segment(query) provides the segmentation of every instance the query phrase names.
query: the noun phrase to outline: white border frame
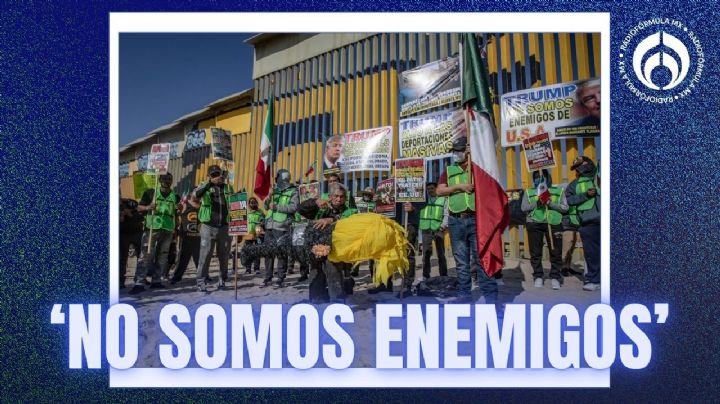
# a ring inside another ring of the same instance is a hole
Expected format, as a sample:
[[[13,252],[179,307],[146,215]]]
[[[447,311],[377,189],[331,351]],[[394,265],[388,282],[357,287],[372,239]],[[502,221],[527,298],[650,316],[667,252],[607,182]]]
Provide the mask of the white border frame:
[[[610,13],[110,13],[109,22],[110,170],[110,291],[109,304],[116,304],[119,300],[119,222],[115,213],[118,209],[119,191],[117,184],[119,175],[119,33],[144,32],[197,33],[328,32],[599,32],[601,36],[601,87],[605,100],[610,100]],[[354,368],[335,370],[319,368],[305,370],[289,369],[227,369],[207,370],[199,368],[176,370],[161,368],[134,368],[123,370],[110,368],[109,387],[397,387],[430,388],[445,387],[462,388],[485,387],[610,387],[610,369],[485,369],[481,370],[425,369],[390,370],[369,368]],[[610,220],[609,187],[605,187],[606,202],[601,207],[601,277],[602,281],[601,302],[610,304]],[[610,184],[610,103],[606,102],[601,118],[601,150],[604,162],[600,167],[604,184]]]

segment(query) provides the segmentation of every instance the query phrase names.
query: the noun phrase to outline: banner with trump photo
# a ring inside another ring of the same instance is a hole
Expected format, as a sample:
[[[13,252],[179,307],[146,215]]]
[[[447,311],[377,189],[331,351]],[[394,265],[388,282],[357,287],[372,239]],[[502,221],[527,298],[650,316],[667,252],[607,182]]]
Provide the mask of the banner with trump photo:
[[[392,125],[378,128],[357,131],[349,133],[343,135],[342,156],[339,166],[343,172],[364,171],[390,171],[391,167],[392,145],[393,130]]]
[[[503,148],[522,144],[523,140],[532,136],[547,132],[551,139],[593,136],[600,136],[600,79],[595,79],[556,84],[513,92],[502,95],[500,103],[501,109],[501,137]]]

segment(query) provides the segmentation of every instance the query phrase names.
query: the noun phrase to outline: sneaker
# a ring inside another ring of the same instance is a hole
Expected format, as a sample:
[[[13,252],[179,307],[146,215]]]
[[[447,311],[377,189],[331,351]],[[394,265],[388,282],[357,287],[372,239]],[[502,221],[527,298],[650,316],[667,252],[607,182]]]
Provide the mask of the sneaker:
[[[560,281],[556,279],[552,279],[551,282],[553,291],[554,290],[559,290],[561,286]]]
[[[150,289],[165,289],[165,287],[162,283],[158,282],[155,282],[150,285]]]
[[[218,290],[225,289],[227,286],[227,282],[223,280],[219,280],[219,282],[217,284],[217,288]]]
[[[583,286],[583,290],[588,291],[595,291],[600,290],[600,284],[594,283],[587,283]]]
[[[279,288],[283,288],[284,287],[284,283],[283,280],[280,279],[275,282],[275,287]]]
[[[263,287],[267,287],[272,285],[272,281],[270,280],[264,280],[262,285],[260,286]]]
[[[198,291],[201,292],[207,292],[207,286],[205,282],[201,283],[198,283]]]
[[[543,278],[535,278],[534,282],[534,286],[537,288],[543,288],[544,284],[544,282]]]
[[[497,278],[496,280],[496,284],[499,286],[505,286],[504,280],[501,278]]]
[[[128,292],[130,295],[134,295],[142,292],[145,291],[145,287],[143,285],[135,284],[132,289]]]
[[[248,274],[252,274],[252,270],[250,269],[245,269],[247,270],[243,273]]]

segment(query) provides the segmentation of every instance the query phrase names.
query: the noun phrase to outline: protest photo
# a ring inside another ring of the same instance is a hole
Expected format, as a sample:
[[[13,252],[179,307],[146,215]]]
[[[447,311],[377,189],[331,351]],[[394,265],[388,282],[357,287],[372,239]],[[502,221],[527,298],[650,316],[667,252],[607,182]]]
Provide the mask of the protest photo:
[[[599,137],[583,136],[584,144],[559,135],[559,129],[545,125],[513,140],[518,151],[496,141],[505,123],[528,122],[528,118],[508,117],[506,109],[538,109],[538,101],[524,105],[539,93],[558,97],[565,125],[589,115],[600,96],[592,89],[583,90],[581,79],[599,77],[599,71],[579,70],[577,80],[547,88],[528,85],[523,91],[498,93],[494,61],[505,51],[497,42],[515,34],[442,33],[429,35],[437,57],[393,72],[399,84],[394,92],[365,91],[365,81],[344,70],[339,95],[321,89],[335,85],[315,70],[305,70],[306,76],[291,82],[282,82],[284,69],[335,59],[334,50],[281,66],[254,65],[261,72],[248,89],[230,94],[150,137],[171,144],[184,144],[183,152],[164,163],[169,176],[156,184],[144,177],[155,161],[151,152],[148,165],[142,170],[132,157],[143,155],[147,141],[129,141],[119,156],[129,173],[120,179],[120,190],[135,190],[130,199],[157,185],[161,202],[140,198],[137,212],[162,218],[138,233],[151,240],[139,255],[129,253],[115,279],[117,301],[134,306],[141,318],[157,318],[168,299],[192,307],[213,304],[283,305],[283,316],[302,304],[322,308],[334,305],[350,306],[356,320],[346,330],[356,345],[350,368],[377,368],[383,365],[374,352],[382,347],[375,339],[378,306],[385,304],[488,304],[500,319],[508,305],[530,302],[567,303],[586,308],[601,301],[599,242],[600,212]],[[303,37],[309,44],[333,41],[341,52],[370,50],[374,41],[419,40],[420,34],[322,34]],[[165,338],[156,326],[140,330],[147,344],[139,351],[138,368],[162,367],[164,363],[153,348]],[[257,34],[246,46],[257,53],[278,48],[281,55],[292,56],[292,38],[283,34]],[[310,102],[306,115],[293,113],[292,104]],[[175,230],[182,224],[194,218],[196,232]],[[594,34],[570,34],[579,42],[595,41]],[[371,71],[376,62],[362,57],[356,61]],[[280,367],[293,367],[296,363],[285,357]],[[574,99],[583,94],[585,113]],[[300,103],[299,92],[308,91]],[[505,190],[516,190],[509,199]]]

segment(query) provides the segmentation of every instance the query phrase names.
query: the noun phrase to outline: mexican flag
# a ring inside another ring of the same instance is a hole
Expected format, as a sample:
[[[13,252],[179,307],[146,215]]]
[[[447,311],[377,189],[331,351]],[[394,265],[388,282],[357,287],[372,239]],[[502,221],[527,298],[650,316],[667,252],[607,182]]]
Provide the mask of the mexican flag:
[[[270,102],[265,119],[262,134],[259,157],[256,167],[256,175],[254,187],[254,194],[263,201],[268,196],[271,186],[271,149],[274,125],[273,119],[274,113],[274,95],[271,95]]]
[[[486,72],[481,59],[475,35],[470,33],[463,33],[461,39],[461,55],[462,75],[461,79],[462,103],[465,109],[469,132],[468,139],[471,149],[472,176],[474,177],[478,257],[486,274],[491,277],[504,266],[502,235],[509,222],[508,198],[500,182],[499,168],[496,156],[497,133],[492,120],[492,106]]]

